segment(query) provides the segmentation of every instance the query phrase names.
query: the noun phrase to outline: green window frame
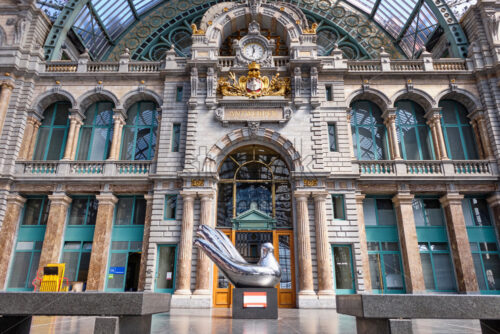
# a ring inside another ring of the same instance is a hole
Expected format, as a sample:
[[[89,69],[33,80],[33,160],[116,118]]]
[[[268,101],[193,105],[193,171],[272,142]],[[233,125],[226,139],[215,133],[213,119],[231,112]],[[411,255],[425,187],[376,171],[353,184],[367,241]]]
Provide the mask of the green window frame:
[[[135,226],[144,225],[144,221],[146,214],[146,201],[142,195],[131,195],[129,196],[119,196],[117,204],[115,206],[114,220],[113,225],[116,226]]]
[[[438,292],[456,292],[457,288],[456,279],[448,242],[419,242],[419,249],[421,260],[425,286],[427,291]],[[447,277],[447,281],[443,280]]]
[[[61,257],[61,263],[66,263],[65,272],[65,277],[67,277],[69,281],[77,281],[86,282],[87,280],[90,261],[91,252],[92,248],[92,241],[65,241],[63,247],[63,251]]]
[[[336,124],[334,123],[328,123],[328,132],[329,144],[329,148],[330,152],[334,152],[338,151],[337,134]]]
[[[452,100],[442,100],[438,105],[442,108],[441,113],[442,117],[441,124],[447,151],[450,159],[461,160],[471,160],[478,159],[478,155],[476,141],[470,122],[467,116],[468,113],[466,108],[461,104]],[[450,139],[450,134],[454,131],[458,131],[458,140],[455,138]]]
[[[172,141],[171,150],[173,152],[179,152],[180,148],[180,140],[181,124],[179,123],[173,123],[172,128],[172,132],[171,143]]]
[[[175,194],[165,195],[165,205],[164,220],[175,220],[177,211],[176,209],[177,205],[177,195]]]
[[[152,160],[155,155],[157,136],[157,130],[158,126],[157,121],[157,106],[155,102],[149,101],[139,101],[131,106],[127,112],[127,121],[123,129],[120,158],[122,160]]]
[[[43,226],[47,224],[48,217],[50,206],[50,202],[47,196],[28,196],[23,208],[22,215],[20,221],[20,226]]]
[[[356,289],[353,254],[352,251],[352,245],[348,244],[332,244],[332,249],[333,269],[333,273],[335,290],[336,294],[354,294],[356,291]],[[343,276],[347,274],[346,281],[340,281],[339,276]],[[350,280],[351,280],[351,284],[350,284],[349,288],[343,284]],[[342,256],[346,254],[345,251],[349,252],[348,253],[348,259],[342,258]],[[336,252],[335,249],[342,250],[344,252]],[[343,262],[339,264],[339,260],[342,261],[347,261],[347,263]],[[347,269],[342,271],[342,268]],[[338,288],[340,284],[342,287]]]
[[[397,109],[396,114],[396,131],[401,153],[404,160],[434,160],[435,157],[430,129],[427,125],[424,116],[425,113],[421,106],[414,102],[409,100],[400,100],[395,105]],[[415,140],[412,146],[410,146],[411,139]],[[413,139],[411,136],[413,133]]]
[[[418,227],[444,227],[446,223],[444,213],[440,202],[438,198],[426,197],[415,197],[412,202],[415,224]]]
[[[113,110],[114,106],[112,102],[106,101],[101,101],[93,104],[88,108],[85,114],[86,116],[84,123],[80,129],[76,156],[76,160],[96,161],[108,159],[113,132]]]
[[[56,102],[47,108],[44,113],[45,116],[40,127],[39,127],[35,149],[33,155],[33,160],[59,160],[63,158],[70,123],[69,118],[69,108],[71,108],[71,104],[67,102]]]
[[[361,100],[353,103],[351,107],[351,133],[353,137],[353,148],[355,156],[358,160],[389,160],[389,155],[387,129],[383,122],[382,113],[377,105],[370,101]]]
[[[344,220],[346,219],[345,214],[345,204],[344,195],[337,194],[333,194],[332,196],[331,194],[332,200],[333,214],[333,218],[336,220]]]
[[[176,89],[176,102],[182,102],[183,96],[183,86],[177,86]]]
[[[90,195],[86,196],[72,196],[72,202],[69,209],[68,220],[68,226],[76,226],[95,225],[96,220],[97,216],[98,202],[94,195]]]

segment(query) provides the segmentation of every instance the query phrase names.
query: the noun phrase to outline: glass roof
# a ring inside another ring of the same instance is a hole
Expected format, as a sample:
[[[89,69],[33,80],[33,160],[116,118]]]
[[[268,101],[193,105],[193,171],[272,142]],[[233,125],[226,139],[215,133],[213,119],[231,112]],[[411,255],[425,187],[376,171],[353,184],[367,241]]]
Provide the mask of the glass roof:
[[[438,27],[438,20],[424,0],[338,0],[330,2],[333,8],[340,1],[362,12],[368,17],[373,20],[391,36],[395,44],[401,48],[409,58],[417,57],[433,33]],[[170,0],[80,0],[88,1],[78,14],[73,26],[74,31],[94,59],[102,59],[127,29],[142,17],[147,12],[161,3],[167,2]],[[68,0],[37,0],[38,5],[54,22]],[[458,3],[463,10],[464,4],[474,0],[447,0],[452,6]],[[305,2],[310,3],[315,0]]]

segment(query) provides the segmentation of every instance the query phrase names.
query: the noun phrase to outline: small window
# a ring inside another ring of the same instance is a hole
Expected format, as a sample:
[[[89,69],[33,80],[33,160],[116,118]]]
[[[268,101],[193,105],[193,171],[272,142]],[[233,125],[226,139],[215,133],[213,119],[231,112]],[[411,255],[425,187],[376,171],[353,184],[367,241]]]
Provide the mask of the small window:
[[[328,130],[329,144],[330,152],[336,152],[338,149],[337,145],[336,130],[336,125],[332,123],[331,123],[329,124],[328,125]]]
[[[114,225],[144,225],[145,218],[146,214],[146,200],[141,196],[126,196],[122,197],[119,197],[118,203],[116,204],[115,213],[115,218]]]
[[[182,102],[183,96],[183,88],[182,86],[178,86],[176,89],[176,102]]]
[[[165,202],[165,212],[164,219],[167,220],[172,220],[176,218],[176,209],[177,199],[177,195],[166,195]]]
[[[332,195],[333,211],[334,220],[335,219],[339,219],[343,220],[345,219],[344,202],[344,196],[342,195]]]
[[[173,124],[172,133],[172,152],[179,152],[180,144],[180,128],[181,124],[177,123],[175,123]]]
[[[332,90],[332,86],[328,85],[326,87],[325,85],[326,99],[328,101],[333,101]]]

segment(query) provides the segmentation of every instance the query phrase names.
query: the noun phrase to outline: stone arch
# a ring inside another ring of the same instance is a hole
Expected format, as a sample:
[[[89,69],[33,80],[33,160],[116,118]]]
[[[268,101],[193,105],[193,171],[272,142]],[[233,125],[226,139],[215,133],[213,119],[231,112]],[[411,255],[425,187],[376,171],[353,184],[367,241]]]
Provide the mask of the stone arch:
[[[351,93],[346,100],[346,105],[350,107],[353,102],[360,100],[367,100],[372,102],[376,104],[380,109],[383,112],[391,106],[391,100],[382,92],[378,90],[370,88],[364,89],[359,89]]]
[[[130,91],[124,95],[121,99],[121,104],[125,113],[126,113],[129,108],[135,103],[142,100],[150,100],[154,101],[159,108],[163,105],[163,101],[161,97],[155,92],[151,90],[147,89],[142,90],[136,89],[137,90]]]
[[[406,89],[402,89],[394,94],[391,99],[392,103],[391,104],[395,107],[396,102],[399,100],[406,99],[411,100],[419,104],[424,110],[424,112],[429,112],[432,108],[436,107],[436,103],[434,99],[426,92],[422,90],[418,89],[412,89],[410,90]]]
[[[79,97],[78,102],[78,107],[83,115],[87,108],[92,104],[96,102],[103,101],[110,101],[114,103],[115,108],[119,108],[120,104],[118,98],[111,92],[107,90],[102,90],[98,91],[92,90],[85,93]]]
[[[208,152],[203,165],[203,171],[208,172],[217,173],[219,165],[226,156],[232,151],[240,147],[251,144],[266,146],[274,150],[282,156],[289,166],[290,170],[299,171],[303,170],[300,153],[295,148],[292,142],[282,135],[277,131],[267,128],[260,128],[254,133],[248,128],[239,128],[225,135],[217,141]]]
[[[453,89],[447,88],[449,89],[444,90],[437,95],[435,99],[439,105],[440,100],[448,99],[456,101],[464,105],[467,109],[469,113],[479,109],[482,109],[482,105],[478,97],[466,90],[458,88]]]
[[[77,102],[73,95],[67,91],[60,89],[55,90],[51,89],[39,95],[32,104],[32,108],[38,115],[42,116],[45,110],[52,104],[56,102],[65,101],[71,103],[72,108],[75,108],[77,106]]]

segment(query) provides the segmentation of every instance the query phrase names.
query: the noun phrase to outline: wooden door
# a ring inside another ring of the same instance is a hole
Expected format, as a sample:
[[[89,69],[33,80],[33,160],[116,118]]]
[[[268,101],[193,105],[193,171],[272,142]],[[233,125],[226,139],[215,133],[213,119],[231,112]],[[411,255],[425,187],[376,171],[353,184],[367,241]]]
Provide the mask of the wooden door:
[[[275,256],[280,264],[282,273],[281,280],[277,287],[278,289],[278,306],[281,308],[294,308],[296,304],[295,281],[294,254],[294,246],[293,230],[277,230],[274,234],[274,240]]]
[[[213,287],[213,307],[227,308],[231,307],[232,295],[232,286],[222,273],[220,273],[216,265],[214,265],[214,271],[213,278],[214,276]],[[231,240],[234,244],[234,233],[230,230],[222,230]]]

